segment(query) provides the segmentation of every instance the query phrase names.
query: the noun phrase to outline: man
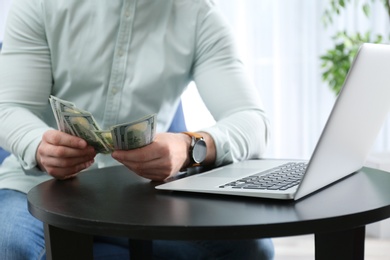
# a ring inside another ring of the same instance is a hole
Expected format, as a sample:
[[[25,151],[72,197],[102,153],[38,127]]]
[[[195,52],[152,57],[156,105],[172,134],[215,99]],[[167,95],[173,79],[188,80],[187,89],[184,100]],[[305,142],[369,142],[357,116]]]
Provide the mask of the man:
[[[1,225],[0,252],[8,259],[39,259],[45,255],[42,224],[26,211],[26,193],[34,186],[53,177],[62,180],[75,177],[80,171],[122,164],[138,175],[153,180],[161,181],[177,173],[180,169],[193,166],[194,161],[190,154],[192,137],[183,133],[166,133],[174,114],[182,93],[190,81],[194,81],[206,105],[216,120],[215,125],[190,136],[202,135],[208,149],[201,164],[218,166],[250,158],[259,158],[265,149],[267,140],[267,123],[259,96],[249,80],[237,55],[230,30],[213,2],[209,0],[116,0],[112,1],[78,0],[14,0],[9,13],[0,62],[0,145],[14,154],[5,160],[0,170],[0,217]],[[110,155],[96,154],[96,150],[83,139],[58,131],[48,100],[50,95],[73,102],[79,107],[92,113],[101,128],[108,129],[114,125],[132,121],[150,114],[157,114],[157,133],[153,142],[142,148],[131,150],[116,150]],[[178,259],[239,259],[270,259],[274,253],[270,239],[240,241],[153,241],[155,258]],[[127,253],[127,244],[120,238],[96,238],[93,255],[107,259],[112,255],[120,256]]]

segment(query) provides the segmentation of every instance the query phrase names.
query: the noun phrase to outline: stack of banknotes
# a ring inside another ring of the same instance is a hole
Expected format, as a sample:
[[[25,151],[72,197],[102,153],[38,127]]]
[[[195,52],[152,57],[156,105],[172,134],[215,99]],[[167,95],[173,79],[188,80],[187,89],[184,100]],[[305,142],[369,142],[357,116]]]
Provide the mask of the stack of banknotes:
[[[155,126],[156,118],[156,114],[151,114],[133,122],[121,124],[113,126],[108,130],[102,130],[99,126],[90,112],[77,108],[74,103],[60,99],[51,95],[49,99],[59,130],[66,133],[77,136],[86,140],[89,145],[93,146],[98,153],[110,153],[115,150],[129,150],[145,146],[151,143],[154,138],[156,130]]]

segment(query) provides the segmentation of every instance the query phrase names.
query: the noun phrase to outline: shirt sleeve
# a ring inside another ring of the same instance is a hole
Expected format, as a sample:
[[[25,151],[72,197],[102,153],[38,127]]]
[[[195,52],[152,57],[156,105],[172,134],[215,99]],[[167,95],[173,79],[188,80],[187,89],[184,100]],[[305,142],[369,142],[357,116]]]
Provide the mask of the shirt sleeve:
[[[52,84],[50,60],[50,54],[45,37],[42,12],[42,7],[37,0],[14,0],[11,5],[10,11],[8,15],[7,22],[2,51],[0,57],[0,146],[13,153],[19,160],[24,169],[33,169],[36,165],[35,154],[43,133],[49,128],[42,119],[42,115],[47,112],[48,104],[48,98]]]
[[[258,92],[249,78],[241,61],[238,56],[230,28],[214,4],[210,0],[207,5],[198,13],[195,60],[193,67],[193,76],[199,92],[205,104],[217,123],[213,126],[203,130],[212,136],[216,145],[217,157],[215,162],[217,166],[246,159],[260,158],[265,150],[269,136],[268,132],[269,124],[264,112],[263,105]]]

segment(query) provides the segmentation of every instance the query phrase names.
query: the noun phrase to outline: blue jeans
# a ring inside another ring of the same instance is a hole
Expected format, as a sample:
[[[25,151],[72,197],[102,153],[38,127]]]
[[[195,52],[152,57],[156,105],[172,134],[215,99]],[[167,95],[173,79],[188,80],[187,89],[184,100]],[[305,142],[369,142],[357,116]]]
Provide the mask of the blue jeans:
[[[43,224],[29,213],[27,209],[27,201],[26,194],[12,190],[0,189],[0,259],[15,260],[45,259],[45,252]],[[271,239],[259,239],[255,240],[227,240],[220,241],[216,240],[200,241],[173,241],[157,240],[153,241],[153,249],[154,259],[273,259],[274,251],[273,245]],[[99,237],[95,237],[94,242],[94,259],[129,259],[128,240],[123,238]]]

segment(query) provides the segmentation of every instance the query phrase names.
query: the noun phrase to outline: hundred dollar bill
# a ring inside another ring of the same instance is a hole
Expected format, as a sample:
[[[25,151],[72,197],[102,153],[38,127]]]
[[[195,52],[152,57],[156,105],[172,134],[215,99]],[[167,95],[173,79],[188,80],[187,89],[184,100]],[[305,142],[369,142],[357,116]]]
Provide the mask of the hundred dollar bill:
[[[72,133],[70,128],[63,119],[61,115],[62,112],[70,112],[74,109],[75,105],[73,103],[63,100],[59,99],[54,96],[50,96],[49,100],[55,117],[59,130],[65,132],[69,134],[73,134],[74,136],[74,133]]]
[[[117,125],[112,127],[111,131],[114,141],[114,146],[116,149],[127,150],[133,149],[145,146],[151,143],[154,139],[155,134],[156,130],[155,127],[156,115],[152,114],[133,122]]]
[[[151,143],[153,140],[155,135],[155,131],[156,114],[150,115],[133,122],[121,124],[110,128],[110,130],[102,130],[99,126],[90,112],[77,108],[74,103],[60,99],[54,96],[50,96],[49,100],[59,130],[69,134],[77,136],[86,140],[88,144],[94,147],[97,152],[102,153],[110,153],[116,149],[127,150],[141,147]]]
[[[99,128],[96,123],[91,114],[62,113],[64,119],[68,124],[72,130],[78,137],[82,138],[87,141],[87,143],[95,148],[96,152],[101,153],[109,153],[110,151],[104,143],[94,131],[99,130]]]
[[[97,137],[99,137],[102,142],[103,142],[110,152],[114,151],[115,149],[115,148],[112,136],[111,131],[107,130],[94,130],[93,132],[95,133]]]
[[[50,96],[49,100],[59,129],[64,132],[70,134],[75,135],[68,123],[64,120],[63,115],[63,113],[87,114],[89,114],[89,112],[80,109],[75,106],[75,104],[58,98],[54,96]]]

